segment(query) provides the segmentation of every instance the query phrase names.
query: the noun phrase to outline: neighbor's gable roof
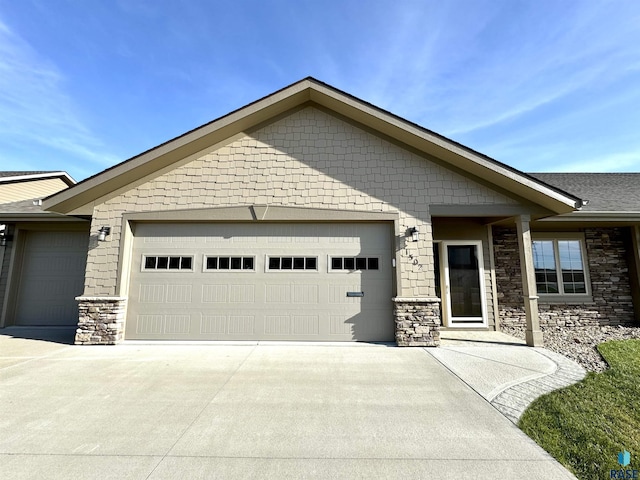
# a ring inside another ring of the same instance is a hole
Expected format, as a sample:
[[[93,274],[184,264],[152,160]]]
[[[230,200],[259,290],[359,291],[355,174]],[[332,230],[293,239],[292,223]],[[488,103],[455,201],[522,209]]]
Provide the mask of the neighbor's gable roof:
[[[0,223],[4,223],[42,221],[59,221],[70,222],[81,221],[78,218],[44,210],[42,206],[42,200],[37,198],[5,203],[0,204]]]
[[[309,105],[316,105],[333,112],[424,153],[435,157],[454,168],[459,169],[557,213],[569,212],[580,206],[580,200],[573,196],[455,142],[312,78],[309,77],[132,158],[83,181],[71,188],[53,195],[44,201],[44,208],[61,213],[92,214],[92,203],[112,192],[185,158],[210,151],[213,147],[227,143],[230,139],[293,109]]]
[[[60,179],[69,186],[74,186],[77,182],[64,171],[0,171],[0,184],[24,182],[34,181],[54,178],[58,178]]]

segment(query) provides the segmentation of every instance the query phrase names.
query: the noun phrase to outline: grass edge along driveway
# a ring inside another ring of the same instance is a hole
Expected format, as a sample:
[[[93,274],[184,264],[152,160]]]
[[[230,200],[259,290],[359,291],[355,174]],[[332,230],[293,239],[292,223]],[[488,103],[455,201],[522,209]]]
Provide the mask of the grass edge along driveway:
[[[519,422],[519,427],[542,447],[580,479],[640,478],[640,340],[609,341],[597,346],[598,350],[611,367],[603,373],[589,372],[583,381],[539,398],[526,410]],[[631,463],[623,467],[618,462],[618,453],[625,450],[631,453]]]

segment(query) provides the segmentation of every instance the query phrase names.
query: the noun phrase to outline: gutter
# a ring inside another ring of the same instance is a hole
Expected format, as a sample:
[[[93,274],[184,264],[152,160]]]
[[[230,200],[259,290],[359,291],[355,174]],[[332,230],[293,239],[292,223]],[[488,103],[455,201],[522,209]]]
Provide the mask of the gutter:
[[[640,223],[640,211],[633,211],[629,212],[619,211],[577,211],[570,213],[562,214],[538,220],[538,221],[551,222],[564,222],[568,221],[573,222],[619,222]]]

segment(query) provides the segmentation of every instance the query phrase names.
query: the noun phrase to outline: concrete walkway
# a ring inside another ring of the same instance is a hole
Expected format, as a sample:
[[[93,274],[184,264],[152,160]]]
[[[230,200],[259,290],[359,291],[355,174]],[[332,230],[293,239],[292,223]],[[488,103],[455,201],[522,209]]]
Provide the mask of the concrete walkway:
[[[426,349],[429,353],[474,390],[482,396],[504,415],[516,424],[524,411],[535,399],[554,390],[568,386],[582,380],[586,374],[585,368],[564,356],[543,348],[528,348],[524,341],[499,332],[480,332],[446,331],[442,333],[442,346],[437,349]]]
[[[0,479],[188,479],[433,478],[491,479],[496,478],[561,479],[574,478],[473,389],[492,389],[490,384],[472,389],[439,362],[431,350],[366,344],[279,344],[205,345],[125,344],[113,347],[76,346],[19,337],[17,330],[7,329],[0,331]],[[447,346],[442,351],[457,354]]]

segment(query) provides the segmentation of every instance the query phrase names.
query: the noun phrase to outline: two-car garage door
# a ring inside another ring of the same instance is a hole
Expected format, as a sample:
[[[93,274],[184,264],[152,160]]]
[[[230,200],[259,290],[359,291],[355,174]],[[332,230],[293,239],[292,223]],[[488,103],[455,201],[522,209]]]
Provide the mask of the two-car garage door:
[[[255,224],[138,223],[134,227],[135,238],[132,258],[126,333],[126,339],[244,340],[393,341],[394,333],[391,299],[392,295],[391,232],[388,224],[380,223],[330,224],[326,223],[310,224],[263,223]]]

